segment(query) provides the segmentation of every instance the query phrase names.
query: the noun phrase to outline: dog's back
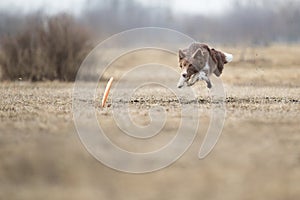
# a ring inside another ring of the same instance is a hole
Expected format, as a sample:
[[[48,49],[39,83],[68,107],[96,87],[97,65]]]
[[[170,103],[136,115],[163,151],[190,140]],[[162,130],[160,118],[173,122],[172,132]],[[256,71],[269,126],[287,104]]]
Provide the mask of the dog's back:
[[[193,43],[187,48],[189,49],[182,50],[186,53],[186,57],[191,58],[192,58],[200,48],[203,53],[203,54],[199,56],[194,56],[194,59],[191,59],[192,64],[200,71],[201,70],[205,67],[209,67],[210,74],[213,73],[217,76],[219,77],[222,73],[224,68],[224,64],[225,64],[232,61],[232,55],[217,50],[213,48],[211,50],[208,45],[200,43]],[[204,60],[207,62],[203,63],[203,61]]]

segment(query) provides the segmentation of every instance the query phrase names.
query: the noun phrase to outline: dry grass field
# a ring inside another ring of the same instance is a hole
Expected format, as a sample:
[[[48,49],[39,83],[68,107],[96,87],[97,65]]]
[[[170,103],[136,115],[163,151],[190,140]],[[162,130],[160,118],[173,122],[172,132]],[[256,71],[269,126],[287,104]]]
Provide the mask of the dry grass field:
[[[225,200],[229,199],[260,200],[270,199],[277,200],[298,200],[300,196],[299,182],[300,178],[300,52],[300,46],[275,45],[270,47],[246,49],[229,47],[220,48],[234,54],[236,62],[226,65],[222,78],[226,94],[226,118],[222,134],[216,146],[210,155],[203,160],[199,160],[197,155],[209,124],[211,107],[209,92],[203,83],[198,83],[194,87],[198,93],[198,98],[190,103],[201,112],[199,119],[201,123],[197,136],[189,150],[174,164],[162,170],[151,173],[136,175],[119,172],[104,166],[90,155],[81,143],[75,129],[72,113],[72,99],[73,83],[49,82],[40,83],[18,82],[1,82],[0,90],[0,199],[20,199],[24,200],[43,199],[131,199],[135,200],[170,199],[204,199]],[[102,81],[99,85],[99,95],[94,103],[99,121],[110,137],[118,146],[130,150],[150,151],[166,143],[177,129],[177,125],[180,120],[180,105],[172,93],[158,86],[141,88],[133,97],[133,101],[127,102],[115,101],[109,97],[108,102],[122,113],[128,106],[133,120],[142,125],[149,123],[148,110],[152,105],[162,105],[167,112],[168,118],[162,136],[157,136],[156,140],[150,142],[145,140],[132,142],[130,138],[122,136],[111,115],[112,107],[100,108],[100,101],[106,82]],[[134,66],[150,58],[138,53],[119,59],[114,65]],[[177,61],[166,55],[161,55],[162,62],[175,67]],[[107,72],[107,77],[111,75],[117,78],[122,74],[122,70],[112,70]],[[121,91],[113,90],[114,94],[131,92],[126,90]],[[142,76],[145,81],[147,76]]]

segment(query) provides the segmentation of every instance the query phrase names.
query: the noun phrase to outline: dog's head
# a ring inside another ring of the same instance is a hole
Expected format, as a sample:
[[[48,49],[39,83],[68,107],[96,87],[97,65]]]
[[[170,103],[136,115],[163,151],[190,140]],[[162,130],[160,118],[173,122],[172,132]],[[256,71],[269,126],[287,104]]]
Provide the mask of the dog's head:
[[[205,66],[207,59],[208,54],[207,53],[205,50],[206,49],[199,48],[194,52],[192,52],[192,54],[186,50],[179,50],[179,66],[181,69],[181,75],[184,79],[188,80],[192,75],[198,72]]]

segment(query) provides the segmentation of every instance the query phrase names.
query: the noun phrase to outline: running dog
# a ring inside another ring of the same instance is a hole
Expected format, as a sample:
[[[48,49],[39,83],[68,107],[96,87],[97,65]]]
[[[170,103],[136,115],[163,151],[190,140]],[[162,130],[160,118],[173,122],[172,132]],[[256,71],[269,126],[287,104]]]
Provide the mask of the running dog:
[[[210,89],[212,86],[211,82],[209,78],[213,72],[218,78],[221,75],[225,64],[230,63],[233,59],[233,55],[228,53],[222,52],[208,47],[208,45],[199,43],[192,43],[187,49],[179,50],[179,65],[182,70],[179,81],[177,85],[178,88],[182,88],[186,82],[187,86],[193,86],[198,80],[203,80],[207,83],[207,87]]]

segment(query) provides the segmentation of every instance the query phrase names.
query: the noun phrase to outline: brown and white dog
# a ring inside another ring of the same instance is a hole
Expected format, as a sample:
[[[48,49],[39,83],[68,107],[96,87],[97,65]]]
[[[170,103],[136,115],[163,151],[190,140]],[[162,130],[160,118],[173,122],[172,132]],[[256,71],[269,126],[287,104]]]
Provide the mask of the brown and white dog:
[[[225,64],[231,62],[233,58],[232,54],[230,54],[213,49],[209,48],[206,44],[196,43],[192,43],[187,49],[179,50],[179,65],[182,70],[180,78],[177,87],[182,88],[186,82],[187,86],[193,86],[198,80],[203,80],[207,83],[207,87],[210,88],[213,87],[209,78],[212,73],[213,73],[218,77],[221,75]]]

